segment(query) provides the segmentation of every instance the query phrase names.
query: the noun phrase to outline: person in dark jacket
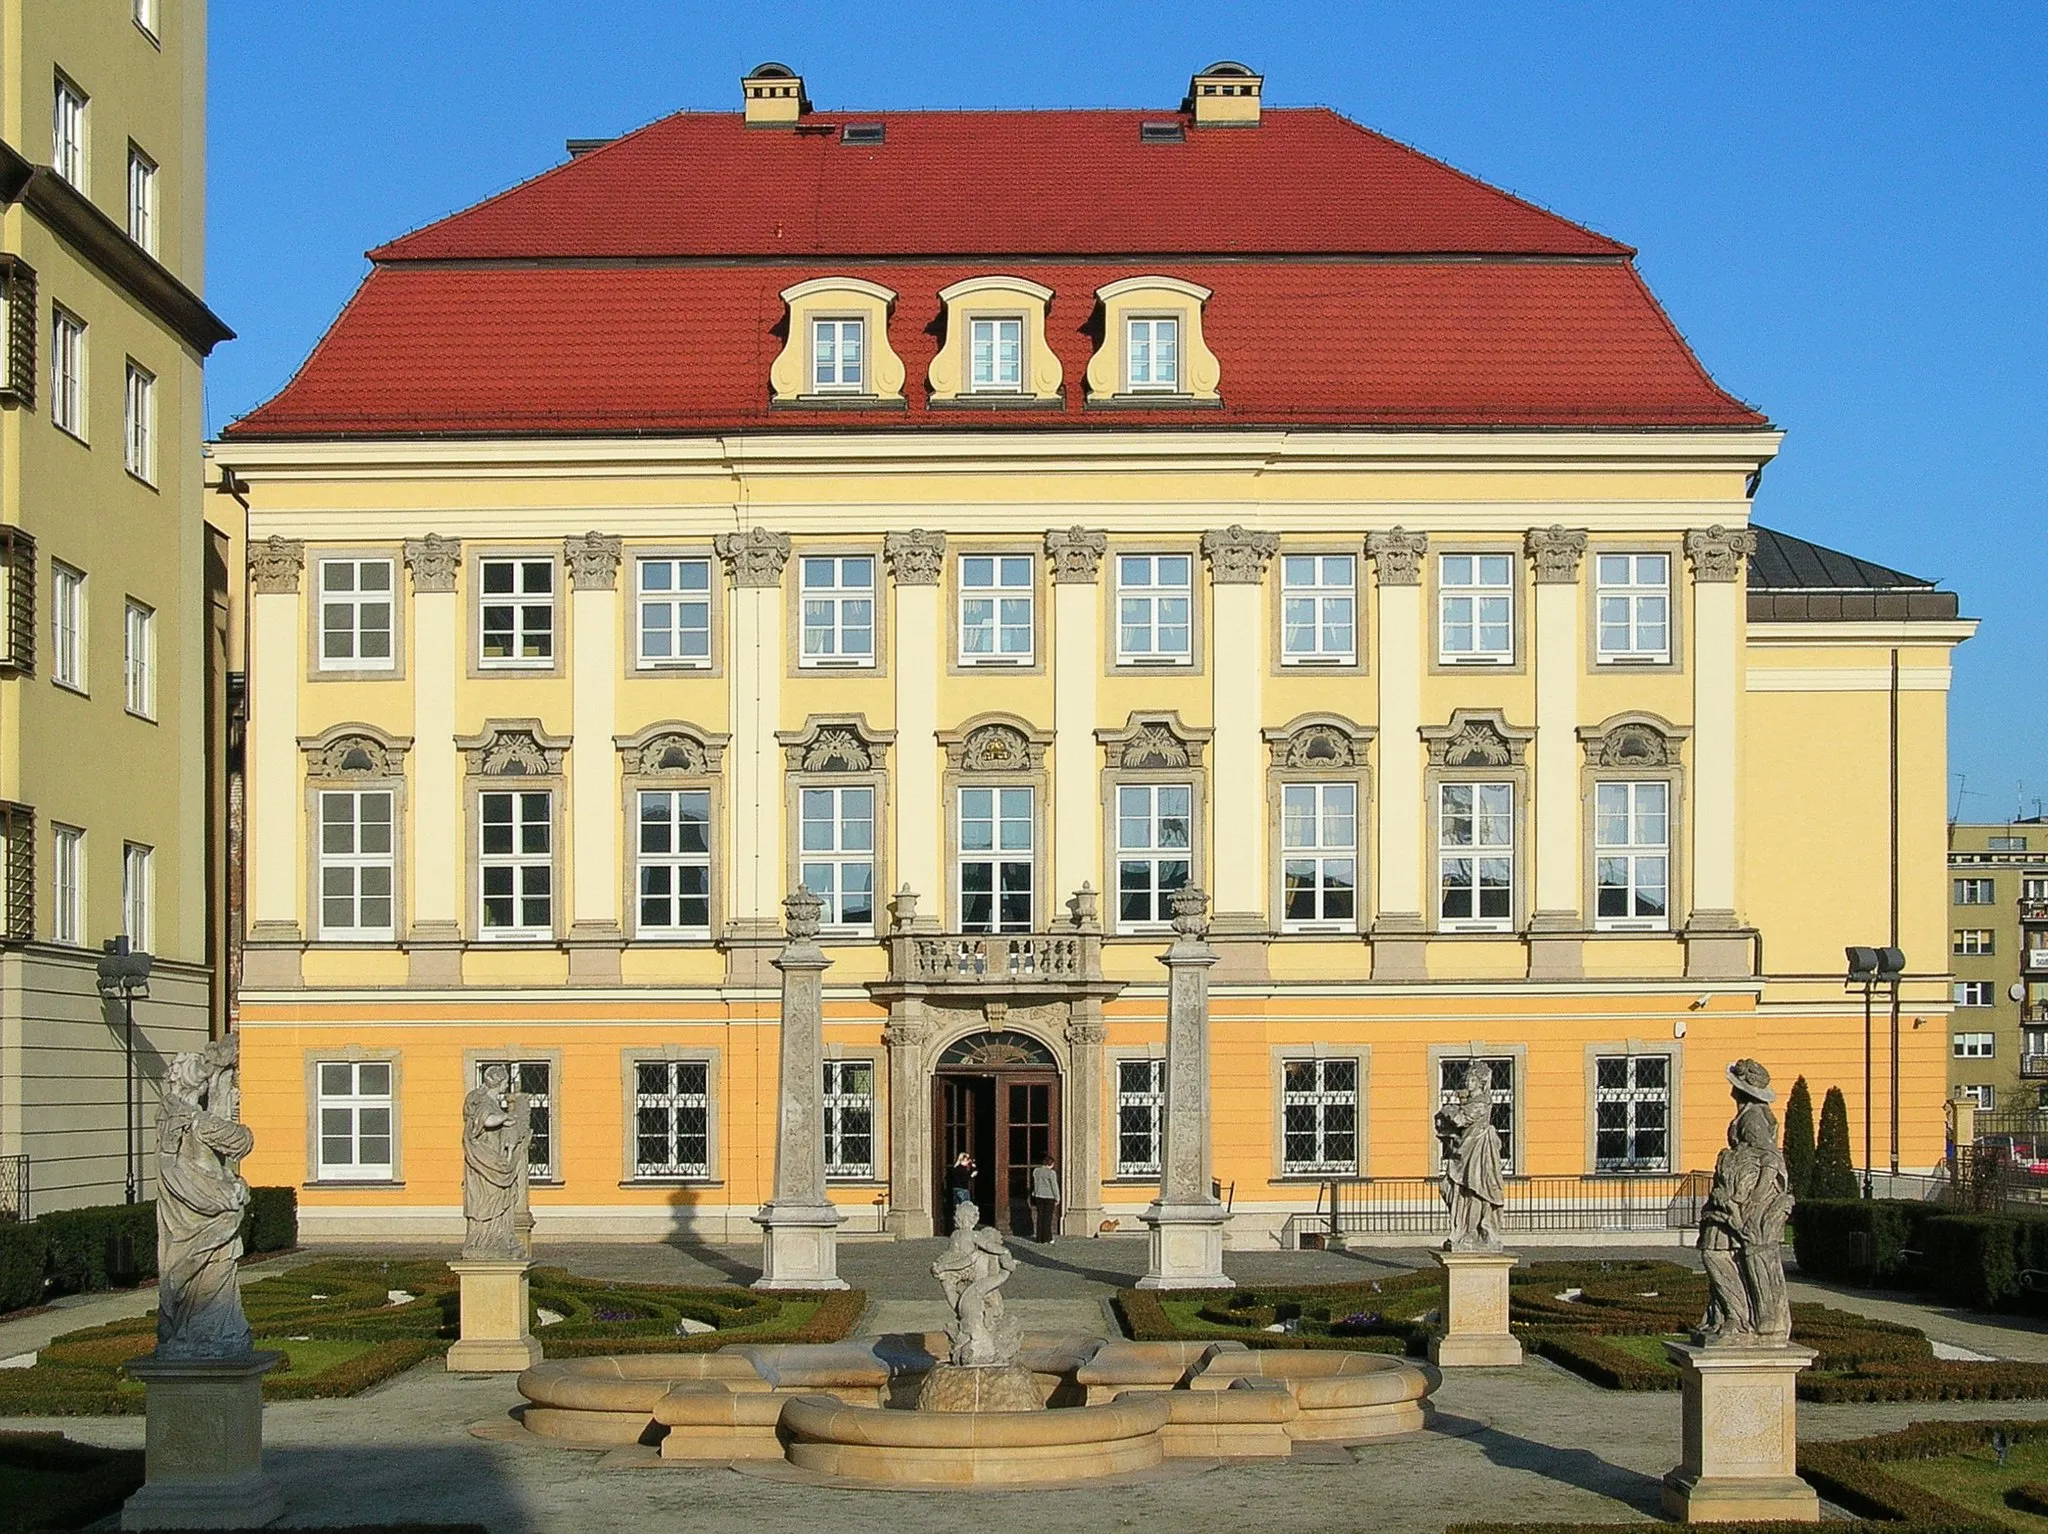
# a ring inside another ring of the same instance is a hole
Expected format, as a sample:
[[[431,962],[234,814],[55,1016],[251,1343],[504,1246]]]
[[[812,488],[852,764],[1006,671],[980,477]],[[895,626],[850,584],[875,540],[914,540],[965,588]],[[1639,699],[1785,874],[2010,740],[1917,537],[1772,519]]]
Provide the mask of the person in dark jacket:
[[[977,1168],[972,1156],[966,1152],[960,1152],[946,1173],[946,1184],[948,1191],[949,1221],[952,1217],[961,1204],[976,1205],[974,1185]]]

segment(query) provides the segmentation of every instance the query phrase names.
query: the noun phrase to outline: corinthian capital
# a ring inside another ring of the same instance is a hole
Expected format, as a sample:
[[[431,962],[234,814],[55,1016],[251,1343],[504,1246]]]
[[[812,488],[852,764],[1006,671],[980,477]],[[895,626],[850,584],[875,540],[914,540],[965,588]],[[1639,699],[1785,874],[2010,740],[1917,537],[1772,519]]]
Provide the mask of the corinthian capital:
[[[404,562],[410,572],[414,593],[451,593],[455,590],[461,558],[461,541],[430,533],[421,538],[405,540],[403,547]]]
[[[614,590],[622,557],[622,543],[619,537],[592,531],[580,537],[566,538],[564,544],[565,557],[570,567],[574,588]]]
[[[779,585],[783,568],[790,556],[792,545],[789,536],[756,526],[741,533],[721,534],[714,538],[715,551],[724,562],[731,580],[739,587],[773,587]]]
[[[936,585],[940,582],[946,539],[942,533],[920,529],[887,534],[884,541],[884,550],[892,579],[899,585]]]
[[[1098,579],[1100,563],[1106,552],[1107,538],[1104,532],[1075,526],[1064,530],[1054,529],[1046,534],[1045,543],[1054,583],[1093,583]]]
[[[1378,583],[1382,586],[1420,585],[1422,559],[1427,547],[1427,536],[1421,533],[1410,533],[1397,526],[1390,530],[1368,534],[1366,541],[1366,554],[1376,562]]]
[[[248,545],[248,561],[255,592],[259,594],[289,594],[298,592],[304,563],[304,545],[302,541],[274,536]]]
[[[1267,564],[1278,548],[1279,540],[1276,534],[1246,529],[1242,525],[1232,524],[1226,530],[1205,532],[1201,541],[1202,552],[1209,562],[1213,582],[1217,584],[1256,584],[1263,579]]]
[[[1525,537],[1525,549],[1537,583],[1574,583],[1577,579],[1580,562],[1587,548],[1588,536],[1585,531],[1553,525],[1551,527],[1530,529]]]
[[[1731,529],[1716,524],[1705,529],[1695,529],[1686,533],[1683,546],[1685,554],[1692,563],[1695,581],[1700,582],[1733,582],[1741,579],[1743,559],[1754,555],[1757,545],[1756,533],[1748,528]]]

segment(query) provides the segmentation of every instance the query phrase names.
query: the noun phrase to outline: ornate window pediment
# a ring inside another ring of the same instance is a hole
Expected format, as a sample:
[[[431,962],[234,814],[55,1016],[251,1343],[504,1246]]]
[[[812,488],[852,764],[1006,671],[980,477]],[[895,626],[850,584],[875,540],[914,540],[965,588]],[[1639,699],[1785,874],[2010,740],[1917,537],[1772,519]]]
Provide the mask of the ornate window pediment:
[[[784,749],[787,771],[808,773],[861,772],[881,770],[886,747],[895,740],[895,732],[870,729],[863,714],[810,716],[802,730],[777,732],[777,739]]]
[[[492,721],[480,735],[457,738],[456,745],[464,754],[469,775],[498,777],[559,776],[571,738],[553,736],[544,730],[537,719]]]
[[[1373,734],[1336,715],[1304,715],[1281,728],[1267,729],[1262,733],[1269,746],[1272,767],[1299,771],[1349,771],[1365,766],[1367,746]]]
[[[729,740],[727,735],[703,731],[693,725],[678,721],[665,721],[650,725],[633,735],[615,737],[615,743],[622,756],[626,774],[645,777],[714,777],[719,774],[724,750]]]
[[[1681,742],[1691,731],[1645,711],[1616,715],[1598,725],[1582,727],[1577,731],[1585,752],[1588,767],[1629,769],[1634,768],[1659,769],[1678,765]]]
[[[1448,726],[1426,727],[1420,732],[1427,746],[1431,766],[1453,768],[1485,768],[1523,765],[1528,744],[1534,737],[1534,730],[1508,724],[1501,710],[1455,710]]]
[[[1046,750],[1053,740],[1052,732],[1033,729],[1026,721],[1009,715],[987,715],[971,720],[959,730],[939,732],[938,739],[946,753],[949,767],[960,772],[1013,772],[1041,770]]]
[[[403,772],[403,760],[413,743],[411,737],[394,736],[367,724],[348,723],[335,726],[316,736],[299,738],[298,744],[307,757],[308,775],[320,778],[381,778],[401,776]]]
[[[1185,726],[1174,711],[1150,714],[1133,712],[1124,730],[1096,731],[1098,740],[1105,750],[1108,766],[1114,770],[1170,770],[1201,767],[1203,750],[1213,736],[1214,730]]]

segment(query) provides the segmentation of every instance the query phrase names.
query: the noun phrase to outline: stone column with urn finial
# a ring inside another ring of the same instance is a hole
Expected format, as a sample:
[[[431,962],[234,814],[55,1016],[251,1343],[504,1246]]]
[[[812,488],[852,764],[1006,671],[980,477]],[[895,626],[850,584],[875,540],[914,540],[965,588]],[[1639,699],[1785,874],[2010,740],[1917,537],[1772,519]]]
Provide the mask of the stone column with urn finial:
[[[1222,1268],[1223,1228],[1228,1217],[1211,1184],[1208,971],[1218,960],[1207,941],[1207,895],[1191,885],[1169,896],[1175,939],[1161,959],[1169,974],[1165,1090],[1166,1104],[1161,1193],[1141,1217],[1151,1233],[1148,1266],[1137,1287],[1151,1289],[1225,1288],[1231,1285]]]
[[[800,887],[784,899],[788,941],[773,964],[782,976],[778,1131],[773,1197],[753,1219],[764,1228],[763,1272],[753,1287],[764,1289],[846,1289],[836,1270],[836,1231],[843,1218],[827,1199],[823,1119],[822,975],[831,963],[817,943],[824,903],[814,892]]]

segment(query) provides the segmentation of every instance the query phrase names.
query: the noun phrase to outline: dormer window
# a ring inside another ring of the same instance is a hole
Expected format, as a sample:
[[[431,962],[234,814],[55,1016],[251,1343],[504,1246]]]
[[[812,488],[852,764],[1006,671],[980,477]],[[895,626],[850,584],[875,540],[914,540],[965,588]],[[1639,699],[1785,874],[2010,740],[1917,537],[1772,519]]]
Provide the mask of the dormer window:
[[[1020,317],[976,318],[970,322],[970,388],[976,392],[1018,392],[1022,386],[1023,321]]]
[[[769,368],[771,402],[774,406],[843,409],[902,408],[904,366],[889,344],[889,311],[896,297],[893,290],[853,276],[827,276],[801,282],[781,292],[789,312],[783,348]]]
[[[1126,337],[1127,387],[1129,392],[1179,392],[1179,320],[1173,317],[1141,317],[1128,320]]]
[[[928,404],[935,408],[1057,408],[1064,397],[1062,364],[1047,340],[1047,313],[1054,296],[1051,289],[1017,276],[991,275],[967,279],[941,290],[938,296],[945,309],[942,342],[928,369]]]
[[[1128,277],[1098,288],[1096,297],[1101,306],[1101,341],[1085,372],[1089,408],[1181,408],[1220,405],[1220,366],[1203,335],[1203,312],[1212,290],[1179,278],[1160,274]]]
[[[812,327],[812,388],[817,394],[865,392],[865,322],[858,318],[831,318],[815,320]]]

